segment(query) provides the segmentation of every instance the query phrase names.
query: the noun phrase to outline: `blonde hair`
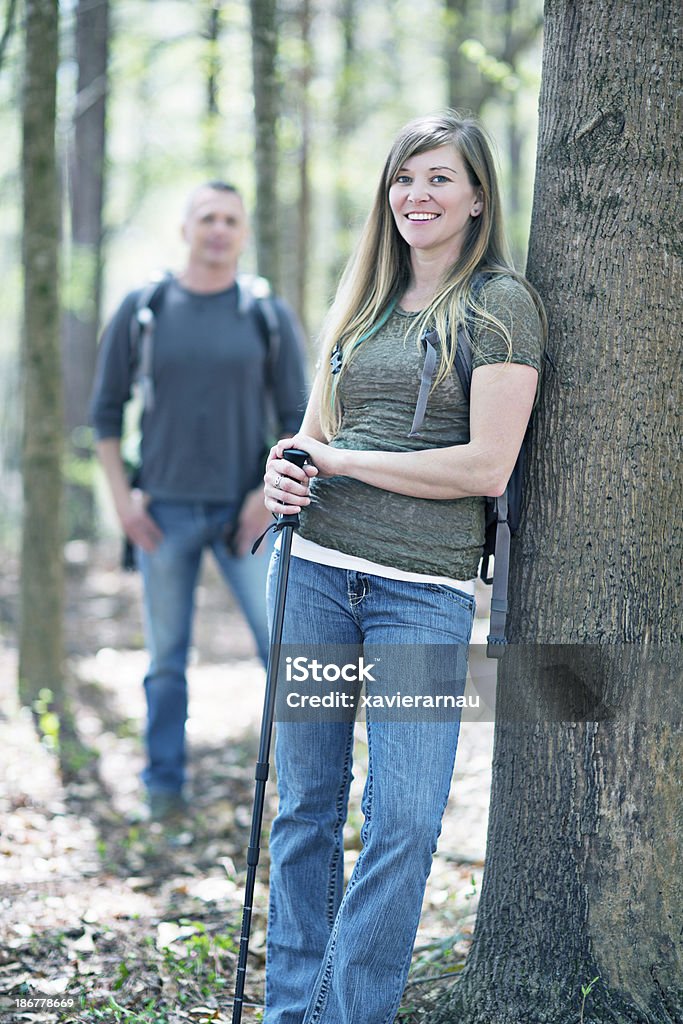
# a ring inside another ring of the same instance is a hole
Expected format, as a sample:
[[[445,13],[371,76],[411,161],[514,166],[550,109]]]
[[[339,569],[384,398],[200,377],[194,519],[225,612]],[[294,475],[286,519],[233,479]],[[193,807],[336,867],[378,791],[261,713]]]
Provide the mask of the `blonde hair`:
[[[442,113],[410,121],[398,134],[387,157],[372,207],[355,250],[347,264],[321,334],[321,368],[324,373],[320,414],[323,431],[329,439],[339,431],[341,416],[337,384],[361,344],[382,324],[408,287],[411,277],[410,248],[398,231],[388,201],[389,190],[399,170],[410,157],[446,145],[452,145],[463,160],[470,184],[481,191],[483,205],[480,215],[471,217],[462,249],[454,265],[447,271],[428,307],[411,322],[418,343],[428,325],[435,327],[441,340],[440,362],[434,381],[434,388],[451,373],[456,353],[458,325],[466,315],[470,282],[479,270],[516,277],[529,292],[536,305],[545,332],[545,317],[541,301],[532,286],[514,270],[503,229],[502,214],[494,160],[486,134],[477,120],[449,109]],[[511,352],[510,329],[476,302],[469,302],[477,320],[501,335]],[[339,371],[332,375],[330,363],[334,352]]]

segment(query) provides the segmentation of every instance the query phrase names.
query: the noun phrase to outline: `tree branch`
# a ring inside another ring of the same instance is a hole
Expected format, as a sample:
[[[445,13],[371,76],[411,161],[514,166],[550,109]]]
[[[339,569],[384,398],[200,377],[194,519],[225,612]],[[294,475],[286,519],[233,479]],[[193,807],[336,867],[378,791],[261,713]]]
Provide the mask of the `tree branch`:
[[[2,66],[6,49],[12,34],[14,26],[15,15],[17,4],[17,0],[9,0],[4,31],[0,43],[0,69]]]

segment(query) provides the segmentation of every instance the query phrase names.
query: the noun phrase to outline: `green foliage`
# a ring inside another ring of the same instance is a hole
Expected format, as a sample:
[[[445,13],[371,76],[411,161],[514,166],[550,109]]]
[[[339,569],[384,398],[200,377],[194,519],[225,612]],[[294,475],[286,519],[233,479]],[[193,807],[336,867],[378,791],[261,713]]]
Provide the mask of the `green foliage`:
[[[192,920],[182,919],[178,923],[186,928],[194,928],[196,932],[178,943],[173,943],[164,950],[165,966],[179,985],[189,978],[194,984],[194,990],[206,999],[213,999],[219,990],[224,990],[232,981],[232,965],[239,946],[229,933],[209,935],[202,922]]]
[[[59,751],[60,719],[54,708],[54,694],[49,688],[42,688],[39,692],[38,698],[33,703],[32,708],[37,718],[38,726],[44,745],[49,749],[55,752]]]
[[[114,997],[110,997],[106,1004],[100,1008],[89,1008],[86,1015],[80,1017],[81,1021],[88,1024],[101,1021],[111,1024],[112,1021],[123,1024],[170,1024],[171,1020],[168,1010],[158,1010],[154,999],[148,1000],[141,1012],[130,1011],[118,1003]]]
[[[584,1020],[585,1005],[587,997],[589,996],[598,980],[599,980],[599,976],[595,976],[589,984],[581,986],[581,991],[582,997],[580,1015],[580,1024],[583,1024]]]
[[[498,85],[504,90],[510,92],[517,91],[520,87],[520,80],[510,64],[496,58],[493,54],[489,52],[481,41],[474,39],[467,39],[460,45],[460,51],[470,63],[476,66],[483,76],[490,81]]]

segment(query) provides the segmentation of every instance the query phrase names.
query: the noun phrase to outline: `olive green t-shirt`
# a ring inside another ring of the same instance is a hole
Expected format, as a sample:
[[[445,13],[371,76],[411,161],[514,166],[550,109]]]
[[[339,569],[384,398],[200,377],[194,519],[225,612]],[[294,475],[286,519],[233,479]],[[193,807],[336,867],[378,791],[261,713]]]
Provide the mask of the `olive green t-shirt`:
[[[476,576],[484,539],[484,497],[470,497],[448,500],[435,500],[396,494],[345,476],[313,480],[310,505],[301,515],[301,536],[318,544],[406,571],[468,579]],[[469,442],[469,406],[455,372],[431,392],[419,437],[409,437],[419,390],[424,356],[416,344],[415,330],[407,332],[416,316],[397,308],[376,333],[364,341],[339,383],[343,411],[341,429],[330,445],[338,448],[398,452],[446,447]],[[512,361],[541,369],[541,329],[535,305],[526,289],[512,277],[497,276],[485,284],[479,296],[480,304],[508,327],[512,341]],[[508,359],[507,343],[494,331],[482,325],[474,330],[473,367]]]

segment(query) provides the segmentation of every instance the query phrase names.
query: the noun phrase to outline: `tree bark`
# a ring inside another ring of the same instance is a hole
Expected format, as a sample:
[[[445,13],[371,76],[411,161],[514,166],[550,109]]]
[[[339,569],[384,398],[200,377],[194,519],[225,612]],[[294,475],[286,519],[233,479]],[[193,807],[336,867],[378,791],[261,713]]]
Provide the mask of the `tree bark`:
[[[101,307],[103,230],[103,203],[105,180],[106,116],[109,34],[109,0],[80,0],[76,13],[77,92],[73,123],[73,137],[70,158],[70,185],[71,243],[69,265],[68,304],[63,321],[63,362],[65,393],[65,421],[71,466],[86,468],[84,473],[69,474],[68,501],[68,532],[70,536],[93,537],[95,530],[94,500],[88,470],[94,460],[92,450],[83,433],[88,420],[88,406],[95,366]]]
[[[23,353],[24,371],[23,468],[24,500],[22,520],[21,605],[19,684],[21,700],[30,704],[44,687],[58,694],[62,681],[62,603],[63,581],[61,518],[62,495],[61,466],[63,423],[59,342],[58,266],[59,212],[55,147],[55,107],[58,54],[58,0],[27,0],[25,19],[25,57],[22,150],[24,297]]]
[[[279,104],[277,73],[277,59],[278,41],[276,0],[250,0],[255,128],[256,204],[255,232],[258,272],[269,280],[276,290],[280,287],[278,254],[277,207],[278,155],[277,135]]]
[[[681,274],[680,203],[675,173],[681,157],[682,115],[670,99],[680,78],[680,52],[675,48],[679,6],[672,0],[637,0],[630,4],[592,0],[547,0],[536,189],[527,273],[547,305],[556,372],[549,376],[536,417],[527,474],[525,522],[513,552],[510,594],[512,647],[500,668],[486,869],[473,945],[465,970],[431,1021],[464,1024],[635,1024],[679,1024],[683,1019],[683,732],[681,643],[683,551],[681,448],[680,295]],[[581,988],[597,977],[581,1017]]]

